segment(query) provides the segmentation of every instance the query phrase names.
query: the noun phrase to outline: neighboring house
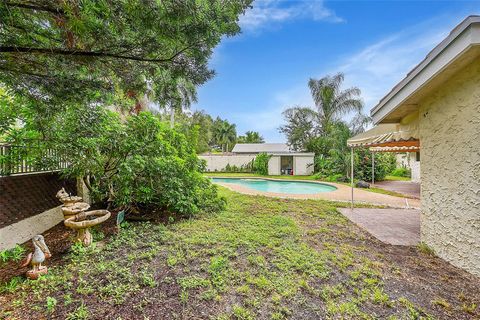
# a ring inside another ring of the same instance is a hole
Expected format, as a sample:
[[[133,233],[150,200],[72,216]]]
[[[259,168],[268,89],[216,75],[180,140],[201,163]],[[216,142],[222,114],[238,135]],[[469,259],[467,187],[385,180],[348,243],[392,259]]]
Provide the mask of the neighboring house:
[[[421,240],[432,248],[437,255],[457,266],[465,269],[476,275],[480,275],[480,16],[470,16],[463,21],[372,109],[371,115],[377,127],[395,124],[397,131],[373,137],[367,142],[349,141],[350,146],[416,148],[421,149],[421,204],[422,208],[421,223]]]
[[[420,182],[420,151],[416,151],[418,152],[413,152],[397,153],[396,156],[396,163],[397,167],[403,167],[408,168],[411,172],[411,181],[414,182]]]
[[[260,153],[266,153],[271,156],[269,162],[268,171],[269,175],[309,175],[313,173],[314,153],[292,151],[286,144],[280,143],[257,143],[253,144],[236,144],[231,153],[227,154],[204,154],[199,157],[207,161],[207,171],[215,171],[220,172],[225,171],[227,165],[239,168],[248,166],[255,158]]]

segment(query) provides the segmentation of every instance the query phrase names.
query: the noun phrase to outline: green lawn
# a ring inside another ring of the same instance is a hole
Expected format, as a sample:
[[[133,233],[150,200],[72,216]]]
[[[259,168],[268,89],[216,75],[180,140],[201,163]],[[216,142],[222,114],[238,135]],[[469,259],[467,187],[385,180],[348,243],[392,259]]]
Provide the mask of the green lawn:
[[[355,226],[336,211],[336,203],[314,200],[291,200],[242,195],[220,188],[228,203],[226,211],[216,214],[206,214],[165,226],[148,223],[131,223],[124,226],[119,235],[106,239],[94,248],[87,249],[77,246],[59,262],[50,267],[49,275],[38,281],[13,280],[0,288],[0,318],[19,319],[53,318],[66,319],[314,319],[328,318],[364,319],[385,318],[394,319],[447,318],[453,314],[466,319],[478,314],[478,296],[474,295],[480,283],[441,260],[415,248],[385,246]],[[453,277],[454,281],[444,280]]]
[[[388,175],[390,176],[386,176],[384,180],[389,181],[411,181],[411,178],[407,177],[392,176]]]

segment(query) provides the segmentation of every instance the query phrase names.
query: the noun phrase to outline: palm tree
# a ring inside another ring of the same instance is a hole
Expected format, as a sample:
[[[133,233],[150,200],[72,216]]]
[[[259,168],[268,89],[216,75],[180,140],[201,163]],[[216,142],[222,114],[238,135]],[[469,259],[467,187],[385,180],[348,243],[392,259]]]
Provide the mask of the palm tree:
[[[197,102],[197,96],[196,89],[195,85],[191,82],[182,77],[169,79],[166,75],[164,78],[164,83],[161,88],[159,93],[160,99],[162,106],[170,108],[170,127],[173,128],[174,122],[175,111],[181,111],[190,108],[191,104]]]
[[[221,145],[222,149],[223,153],[224,152],[228,151],[229,144],[234,143],[236,139],[236,126],[235,124],[231,124],[226,121],[221,121],[218,126],[214,128],[215,132],[214,134],[215,136],[216,141]]]
[[[361,112],[364,104],[360,98],[360,89],[356,87],[341,90],[341,86],[344,80],[344,73],[338,73],[333,76],[327,76],[318,80],[311,78],[308,83],[316,108],[316,113],[321,132],[326,132],[333,122],[340,120],[339,119],[344,115],[352,111]]]
[[[264,143],[264,139],[263,138],[259,133],[260,132],[252,131],[247,131],[245,134],[245,142],[248,143]]]

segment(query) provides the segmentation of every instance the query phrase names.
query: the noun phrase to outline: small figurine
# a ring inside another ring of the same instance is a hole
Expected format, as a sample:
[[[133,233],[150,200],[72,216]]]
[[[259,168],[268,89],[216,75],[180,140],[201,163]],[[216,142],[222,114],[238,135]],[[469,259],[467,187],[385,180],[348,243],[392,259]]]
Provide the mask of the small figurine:
[[[63,188],[59,190],[56,195],[57,199],[59,199],[66,198],[70,196],[66,191],[65,188],[61,187]]]
[[[51,253],[45,243],[43,235],[35,235],[32,240],[35,250],[33,253],[29,253],[25,261],[20,267],[25,267],[30,264],[34,269],[27,271],[26,275],[28,279],[34,280],[38,279],[42,275],[47,273],[48,271],[47,267],[41,265],[45,260],[51,257]]]
[[[64,207],[68,207],[73,205],[78,202],[82,201],[82,198],[77,196],[73,196],[67,193],[64,187],[57,192],[56,196],[59,201],[63,203]]]

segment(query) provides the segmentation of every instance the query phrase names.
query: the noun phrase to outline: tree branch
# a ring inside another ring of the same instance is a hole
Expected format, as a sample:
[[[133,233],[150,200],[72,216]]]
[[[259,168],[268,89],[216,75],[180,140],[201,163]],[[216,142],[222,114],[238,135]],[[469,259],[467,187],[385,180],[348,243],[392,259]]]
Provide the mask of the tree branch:
[[[42,6],[30,4],[17,3],[7,2],[4,4],[9,7],[14,7],[23,9],[27,9],[40,11],[44,11],[53,13],[58,14],[64,14],[64,10],[57,8],[53,8],[45,6]]]
[[[65,55],[75,56],[94,57],[104,57],[121,59],[137,61],[148,62],[155,62],[159,63],[172,61],[174,59],[179,55],[187,50],[193,46],[188,46],[176,52],[175,54],[168,58],[160,59],[150,59],[136,56],[120,55],[106,52],[84,51],[67,50],[56,48],[32,48],[28,47],[6,46],[0,46],[0,53],[37,53],[42,54]]]

